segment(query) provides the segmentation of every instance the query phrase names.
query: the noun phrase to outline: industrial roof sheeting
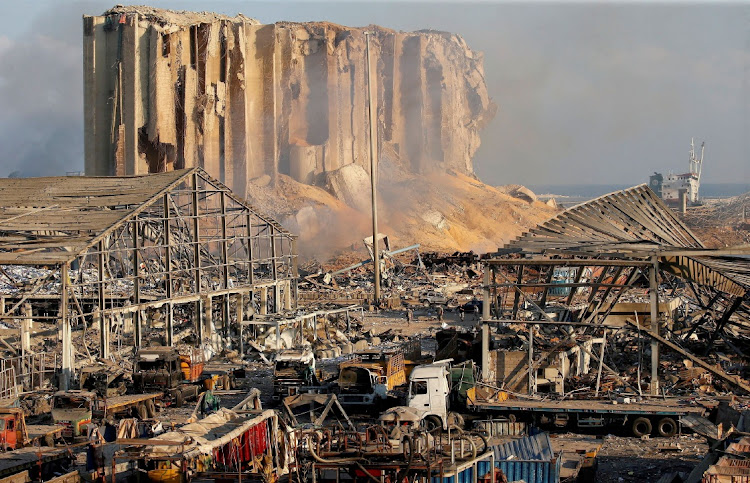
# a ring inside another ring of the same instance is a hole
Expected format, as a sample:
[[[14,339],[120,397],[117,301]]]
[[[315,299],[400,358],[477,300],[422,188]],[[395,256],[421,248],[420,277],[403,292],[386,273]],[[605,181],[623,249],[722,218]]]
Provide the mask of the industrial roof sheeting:
[[[494,447],[495,464],[503,473],[508,481],[523,481],[529,483],[558,483],[560,479],[560,472],[563,458],[556,458],[552,449],[550,439],[547,433],[540,433],[535,435],[511,441],[500,446]]]
[[[661,267],[675,275],[735,296],[742,297],[750,290],[750,247],[735,247],[731,256],[719,256],[728,250],[708,250],[703,244],[665,203],[645,184],[611,193],[575,206],[559,214],[550,220],[521,235],[507,246],[528,253],[557,253],[597,257],[604,256],[624,257],[634,259],[645,259],[653,255],[659,256]],[[748,254],[744,256],[735,256],[735,252]]]
[[[211,454],[213,449],[227,444],[251,428],[275,417],[276,413],[272,410],[266,410],[256,416],[240,415],[231,410],[222,408],[218,411],[194,423],[188,424],[172,431],[161,434],[152,439],[168,442],[182,442],[182,445],[160,445],[148,446],[147,450],[153,457],[175,455],[179,454],[186,458],[191,458],[201,454]]]
[[[701,285],[710,286],[722,292],[740,297],[744,296],[750,286],[750,259],[742,260],[713,257],[666,256],[660,258],[660,267],[681,278],[693,281]]]
[[[69,260],[88,247],[93,240],[108,229],[126,219],[142,206],[153,200],[188,174],[191,169],[148,175],[124,177],[83,177],[79,176],[30,178],[0,178],[0,264],[58,264]]]
[[[219,181],[210,177],[201,167],[161,173],[120,177],[82,177],[0,178],[0,265],[57,265],[71,260],[87,249],[101,236],[124,222],[158,200],[165,193],[189,179],[195,173],[218,190],[225,191],[230,198],[241,205],[252,214],[275,228],[278,233],[292,236],[275,221],[258,214],[256,210],[235,195]]]
[[[538,433],[538,434],[511,441],[493,448],[496,460],[508,460],[510,459],[524,461],[541,461],[548,462],[553,460],[554,454],[548,433]]]
[[[523,234],[509,244],[509,248],[519,248],[528,253],[538,253],[557,250],[590,253],[594,255],[609,253],[647,253],[671,247],[684,248],[704,248],[703,244],[659,197],[644,184],[621,191],[611,193],[578,205],[563,212],[539,226]]]

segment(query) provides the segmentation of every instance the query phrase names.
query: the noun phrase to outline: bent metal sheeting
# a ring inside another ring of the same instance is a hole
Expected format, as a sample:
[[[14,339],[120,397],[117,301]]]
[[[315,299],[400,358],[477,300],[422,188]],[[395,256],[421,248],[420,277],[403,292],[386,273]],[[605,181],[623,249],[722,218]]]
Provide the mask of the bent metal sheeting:
[[[606,256],[642,259],[652,256],[658,256],[661,267],[677,276],[741,298],[750,290],[750,247],[738,247],[743,256],[717,256],[723,252],[707,249],[702,243],[678,217],[646,184],[611,193],[578,205],[563,212],[541,225],[523,234],[509,244],[507,248],[516,248],[525,253],[551,253],[599,257]]]
[[[273,226],[277,233],[288,233],[276,222],[260,215],[246,203],[233,194],[217,180],[211,178],[200,167],[147,175],[111,177],[82,177],[0,178],[0,264],[17,265],[58,265],[71,260],[91,246],[102,236],[160,200],[162,195],[197,173],[219,189],[225,190],[228,196],[256,217]]]
[[[254,427],[267,421],[273,422],[277,414],[272,410],[266,410],[255,416],[240,415],[228,409],[220,409],[219,411],[197,422],[188,424],[172,431],[161,434],[152,440],[157,441],[173,442],[181,441],[182,445],[161,445],[147,446],[147,452],[153,457],[179,455],[187,460],[202,454],[211,454],[214,449],[225,445],[240,437],[244,433]],[[266,428],[270,432],[273,428]]]
[[[523,234],[509,244],[509,248],[519,248],[528,253],[541,253],[551,251],[560,251],[586,253],[591,255],[618,254],[646,255],[667,248],[704,248],[703,244],[662,200],[644,184],[621,191],[611,193],[578,205],[563,212],[541,225]]]

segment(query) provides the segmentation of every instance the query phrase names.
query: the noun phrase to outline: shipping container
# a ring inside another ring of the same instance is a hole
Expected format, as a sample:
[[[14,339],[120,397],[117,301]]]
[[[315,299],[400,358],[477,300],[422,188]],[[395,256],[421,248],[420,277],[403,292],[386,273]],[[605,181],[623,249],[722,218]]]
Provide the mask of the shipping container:
[[[508,481],[515,481],[522,480],[526,483],[559,483],[562,461],[561,454],[554,454],[548,434],[542,433],[533,436],[529,436],[494,447],[495,464],[504,474]]]

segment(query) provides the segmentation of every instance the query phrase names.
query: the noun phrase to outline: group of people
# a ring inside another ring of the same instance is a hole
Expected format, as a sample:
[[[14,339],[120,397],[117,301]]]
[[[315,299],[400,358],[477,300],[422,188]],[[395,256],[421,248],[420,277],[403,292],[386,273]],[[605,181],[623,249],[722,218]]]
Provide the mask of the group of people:
[[[406,316],[407,324],[410,325],[414,318],[414,313],[412,308],[408,307],[406,311]],[[480,321],[479,309],[478,305],[474,304],[472,309],[473,319],[475,321]],[[445,309],[442,305],[437,305],[437,313],[438,321],[443,321]],[[459,307],[459,317],[461,321],[465,321],[465,316],[466,310],[463,309],[463,307]]]

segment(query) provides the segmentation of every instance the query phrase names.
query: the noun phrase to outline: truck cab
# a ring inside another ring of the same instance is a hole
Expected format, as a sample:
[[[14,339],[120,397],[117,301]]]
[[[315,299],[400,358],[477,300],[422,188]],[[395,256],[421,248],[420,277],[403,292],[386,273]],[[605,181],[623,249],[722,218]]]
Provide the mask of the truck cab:
[[[307,349],[302,350],[292,349],[279,351],[274,362],[273,387],[273,400],[280,400],[286,397],[298,394],[301,388],[308,386],[315,386],[319,385],[316,375],[315,368],[315,357],[311,350]]]
[[[85,435],[85,426],[92,421],[92,406],[96,398],[96,394],[88,391],[74,390],[69,391],[59,391],[54,394],[51,403],[51,411],[54,422],[59,425],[63,426],[62,436],[68,438],[73,438]]]
[[[133,380],[136,391],[142,393],[150,391],[164,391],[177,406],[181,406],[184,401],[197,398],[202,389],[205,380],[213,380],[210,375],[204,372],[204,358],[200,350],[193,349],[187,353],[181,353],[178,349],[170,347],[151,347],[140,349],[136,354],[133,373]]]
[[[155,347],[140,349],[136,355],[134,364],[133,375],[134,384],[137,391],[141,392],[147,390],[164,390],[176,387],[186,379],[182,369],[182,362],[180,354],[176,349],[169,347]]]
[[[411,373],[407,398],[407,406],[422,411],[424,420],[432,427],[439,426],[447,430],[449,405],[449,400],[451,389],[449,381],[450,374],[448,363],[444,362],[416,366]]]
[[[342,405],[348,405],[364,407],[383,402],[388,398],[388,392],[401,385],[406,384],[405,365],[403,353],[397,352],[364,351],[357,354],[352,360],[341,363],[338,382],[339,394],[338,398]]]
[[[80,386],[80,390],[95,392],[106,397],[113,397],[125,394],[127,390],[125,380],[125,372],[121,367],[99,366],[89,366],[81,369]]]
[[[15,411],[9,411],[7,412],[0,413],[0,446],[4,450],[13,450],[21,446],[24,439],[23,434],[23,413],[19,414]]]

